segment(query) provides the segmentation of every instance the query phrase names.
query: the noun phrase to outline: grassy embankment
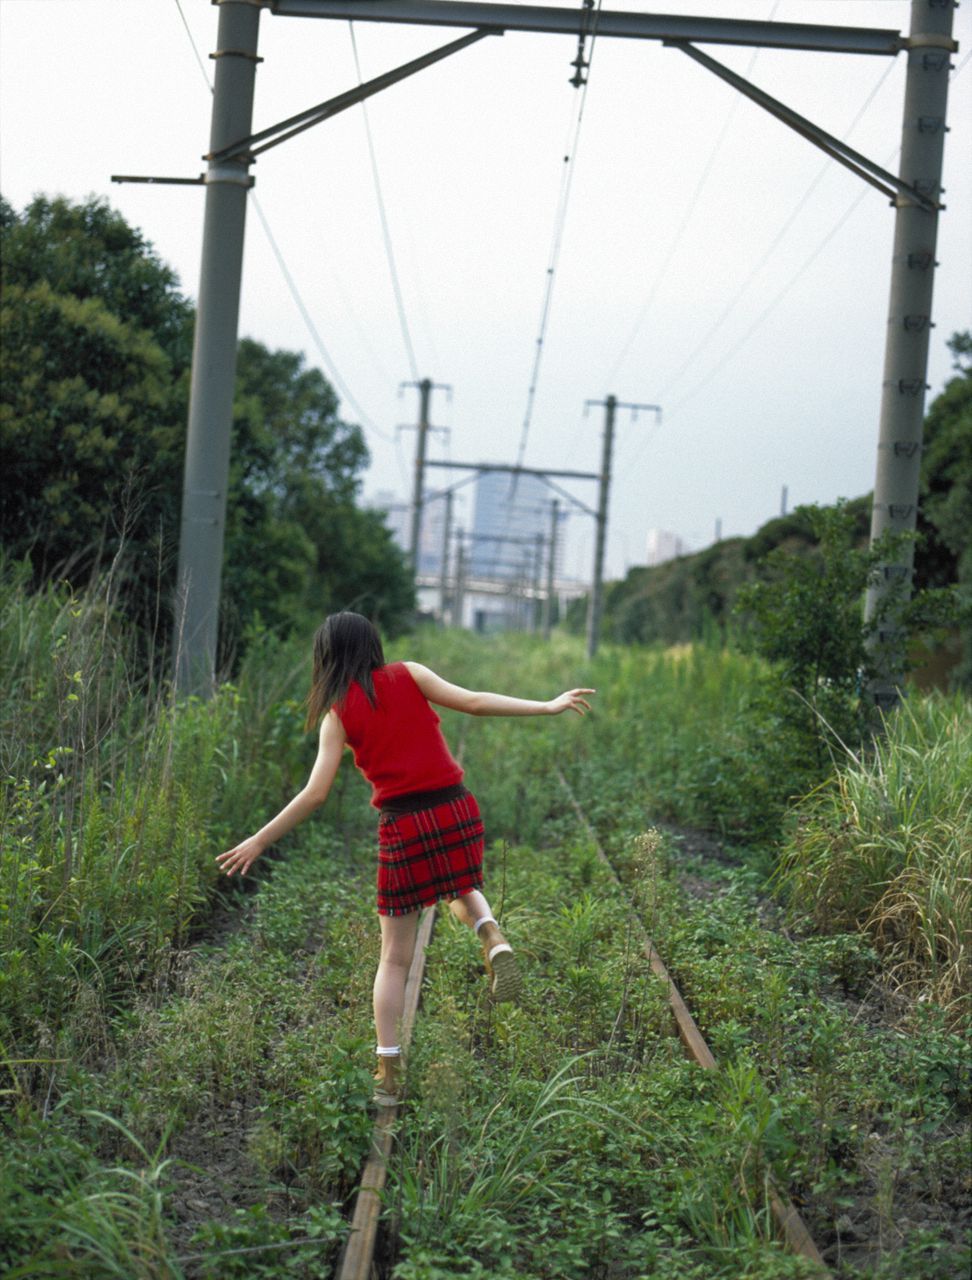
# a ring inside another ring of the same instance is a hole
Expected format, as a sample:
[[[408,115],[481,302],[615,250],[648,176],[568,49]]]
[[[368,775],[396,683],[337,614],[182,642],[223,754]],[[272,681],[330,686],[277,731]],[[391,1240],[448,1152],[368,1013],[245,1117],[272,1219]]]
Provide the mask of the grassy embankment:
[[[661,817],[764,839],[781,815],[794,765],[765,724],[758,667],[729,653],[608,653],[589,675],[600,688],[598,713],[588,721],[464,721],[467,768],[501,844],[491,853],[489,889],[527,962],[527,1003],[520,1011],[489,1008],[472,939],[441,916],[410,1074],[411,1099],[387,1207],[402,1240],[389,1265],[401,1280],[450,1276],[789,1276],[803,1273],[772,1241],[765,1205],[765,1168],[809,1198],[807,1216],[822,1245],[838,1241],[841,1275],[952,1277],[964,1267],[947,1217],[964,1202],[960,1039],[932,1000],[884,1007],[873,1000],[882,960],[860,933],[787,935],[758,921],[764,862],[690,865],[672,836],[658,852],[635,837]],[[299,782],[309,762],[283,654],[255,653],[235,692],[176,712],[150,690],[134,688],[98,602],[25,602],[13,591],[5,601],[11,683],[4,730],[7,788],[2,884],[4,968],[18,977],[0,988],[5,1084],[0,1262],[36,1276],[329,1276],[343,1228],[336,1212],[367,1142],[373,850],[363,789],[350,777],[328,807],[263,874],[257,894],[232,893],[203,933],[214,900],[212,856]],[[707,1077],[682,1061],[659,993],[624,927],[622,908],[564,802],[552,766],[563,764],[698,1016],[724,1070]],[[408,648],[459,682],[543,694],[588,678],[575,644],[428,636]],[[953,731],[968,725],[968,708],[952,703]]]
[[[668,654],[608,652],[589,673],[600,709],[588,723],[484,721],[467,726],[468,769],[492,818],[492,834],[513,841],[506,854],[494,848],[491,885],[527,958],[528,994],[523,1010],[490,1012],[480,1001],[468,942],[446,921],[433,943],[432,973],[451,965],[456,978],[430,987],[412,1071],[417,1103],[405,1131],[397,1194],[389,1212],[403,1241],[395,1274],[402,1280],[446,1276],[479,1264],[483,1276],[785,1276],[800,1271],[771,1241],[763,1175],[768,1167],[803,1201],[810,1226],[840,1276],[963,1276],[970,1192],[962,1010],[918,953],[902,971],[898,937],[864,931],[872,904],[862,897],[855,919],[823,920],[825,933],[764,906],[767,812],[780,813],[790,753],[766,725],[759,667],[730,653],[687,651]],[[965,778],[970,712],[961,702],[933,698],[892,727],[885,758],[895,760],[900,791],[925,796],[943,828],[958,834],[921,891],[929,902],[955,897],[957,908],[941,931],[939,969],[959,961],[946,936],[969,924],[958,912],[972,825]],[[675,1043],[641,1038],[646,1008],[631,1009],[631,954],[622,910],[567,807],[553,770],[562,765],[642,908],[642,915],[723,1067],[713,1079],[683,1064]],[[587,677],[570,647],[494,641],[488,652],[453,639],[451,653],[429,641],[455,678],[484,685],[508,683],[509,670],[535,694]],[[733,862],[692,858],[673,832],[654,856],[637,836],[658,817],[765,837],[761,850]],[[861,857],[884,839],[890,881],[893,851],[918,884],[915,833],[891,807],[878,805],[884,826],[869,832],[861,816]],[[817,819],[810,813],[794,829],[787,866]],[[543,1106],[566,1107],[565,1129],[542,1126]],[[927,770],[939,775],[936,806]],[[894,979],[908,977],[906,988],[894,997]]]
[[[138,1278],[282,1275],[328,1276],[344,1227],[340,1211],[371,1134],[367,1115],[370,973],[359,957],[373,948],[371,824],[362,790],[347,776],[335,791],[329,816],[260,870],[258,893],[219,884],[213,855],[263,820],[302,782],[314,750],[300,732],[293,654],[266,643],[251,648],[237,684],[206,704],[171,705],[163,691],[135,677],[133,656],[102,590],[78,599],[59,589],[29,599],[11,574],[4,582],[3,857],[0,866],[0,1132],[0,1272],[23,1275]]]

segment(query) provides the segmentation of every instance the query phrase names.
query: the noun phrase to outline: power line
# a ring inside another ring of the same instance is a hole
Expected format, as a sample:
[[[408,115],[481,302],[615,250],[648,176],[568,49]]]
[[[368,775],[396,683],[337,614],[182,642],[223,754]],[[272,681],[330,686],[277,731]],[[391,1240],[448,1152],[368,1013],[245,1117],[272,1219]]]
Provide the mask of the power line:
[[[670,423],[672,414],[697,395],[751,337],[775,309],[838,232],[869,193],[868,188],[864,187],[850,205],[787,282],[759,314],[746,331],[729,349],[723,356],[691,390],[674,404],[667,416]],[[889,160],[897,153],[891,152]]]
[[[547,268],[539,331],[535,346],[535,352],[517,456],[517,467],[522,465],[531,424],[547,328],[551,307],[554,283],[560,256],[582,125],[588,92],[589,78],[582,78],[582,51],[578,50],[578,72],[573,82],[583,87],[577,108],[573,129],[569,127],[559,196]],[[590,52],[586,65],[588,72],[592,63],[602,0],[597,0],[597,7],[592,19]]]
[[[646,299],[607,377],[608,385],[613,382],[624,362],[653,305],[661,284],[667,274],[690,223],[700,196],[708,180],[732,124],[741,100],[736,94],[726,115],[721,129],[714,143],[688,204],[687,212],[681,221],[667,253],[652,282]],[[751,56],[744,74],[748,78],[751,74],[761,51],[757,48]],[[767,20],[772,21],[781,0],[775,0]]]
[[[362,100],[361,107],[384,242],[400,326],[413,380],[419,382],[419,373],[406,315],[404,303],[380,179],[375,148],[366,103]],[[349,20],[348,24],[356,72],[360,86],[363,82],[353,21]]]
[[[366,430],[389,442],[393,439],[392,435],[378,427],[358,402],[341,376],[321,337],[305,304],[255,194],[251,188],[250,199],[266,234],[269,244],[293,299],[332,381],[352,408]]]
[[[188,36],[197,63],[204,80],[210,93],[213,93],[213,86],[209,79],[205,64],[200,53],[187,20],[181,4],[181,0],[174,0],[184,27]]]
[[[722,311],[676,370],[663,384],[656,395],[662,399],[669,390],[695,362],[700,352],[708,347],[711,340],[722,327],[744,296],[752,283],[773,255],[805,206],[811,195],[832,167],[833,161],[828,159],[823,164],[789,214],[771,242]],[[842,140],[849,138],[895,67],[894,62],[889,62],[844,134]]]
[[[666,424],[670,423],[673,415],[709,383],[712,379],[750,339],[844,225],[868,193],[866,188],[860,192],[811,253],[737,341],[694,387],[666,411]],[[773,242],[726,309],[679,369],[662,387],[659,396],[676,381],[725,320],[755,276],[768,260],[810,195],[833,162],[827,161],[812,181]],[[879,78],[844,134],[845,139],[850,136],[882,87],[895,65],[892,61]],[[639,461],[657,430],[657,426],[642,442],[628,465],[632,467]],[[972,58],[971,50],[952,73],[951,80],[955,80]],[[898,153],[898,147],[888,153],[883,163],[890,164]]]

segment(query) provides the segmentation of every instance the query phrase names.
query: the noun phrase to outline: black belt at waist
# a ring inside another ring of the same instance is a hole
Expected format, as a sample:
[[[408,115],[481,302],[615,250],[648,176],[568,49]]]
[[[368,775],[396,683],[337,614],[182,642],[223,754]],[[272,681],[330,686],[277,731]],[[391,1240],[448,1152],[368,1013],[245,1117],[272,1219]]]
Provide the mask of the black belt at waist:
[[[469,792],[462,782],[434,790],[418,791],[387,798],[382,803],[380,809],[381,816],[395,817],[431,808],[437,805],[461,798]]]

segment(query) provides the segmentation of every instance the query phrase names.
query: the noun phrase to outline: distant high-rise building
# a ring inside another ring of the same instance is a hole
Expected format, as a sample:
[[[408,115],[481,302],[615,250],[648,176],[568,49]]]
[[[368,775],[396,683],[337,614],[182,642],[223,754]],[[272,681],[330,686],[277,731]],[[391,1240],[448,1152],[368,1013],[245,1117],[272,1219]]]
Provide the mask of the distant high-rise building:
[[[395,492],[388,490],[378,490],[372,496],[364,498],[364,504],[367,508],[385,511],[386,523],[398,545],[404,550],[408,550],[409,532],[410,527],[408,505],[401,500]]]
[[[514,475],[508,472],[484,472],[477,477],[469,572],[474,577],[515,580],[531,570],[536,556],[536,535],[548,536],[552,493],[539,477],[525,474]]]
[[[441,499],[427,499],[423,505],[422,519],[420,529],[418,574],[423,575],[437,574],[441,572],[446,503]],[[365,500],[365,505],[373,509],[382,509],[386,514],[386,522],[398,546],[407,553],[410,549],[412,511],[411,504],[399,498],[393,491],[381,490]]]
[[[688,549],[682,538],[678,535],[669,531],[654,529],[650,529],[647,535],[646,542],[646,562],[648,566],[656,566],[686,553]]]

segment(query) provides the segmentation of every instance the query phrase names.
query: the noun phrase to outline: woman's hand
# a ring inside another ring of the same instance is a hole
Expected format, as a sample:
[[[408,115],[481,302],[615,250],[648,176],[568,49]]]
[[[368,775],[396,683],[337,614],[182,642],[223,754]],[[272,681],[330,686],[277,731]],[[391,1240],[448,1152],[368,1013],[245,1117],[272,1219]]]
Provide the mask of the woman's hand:
[[[242,874],[246,874],[253,862],[264,852],[265,846],[256,836],[251,836],[232,849],[217,856],[216,860],[220,865],[222,871],[231,877],[237,871]]]
[[[566,691],[548,703],[549,714],[558,715],[568,710],[572,710],[583,716],[585,712],[591,710],[591,706],[584,695],[594,694],[597,690],[586,688],[582,688]]]

